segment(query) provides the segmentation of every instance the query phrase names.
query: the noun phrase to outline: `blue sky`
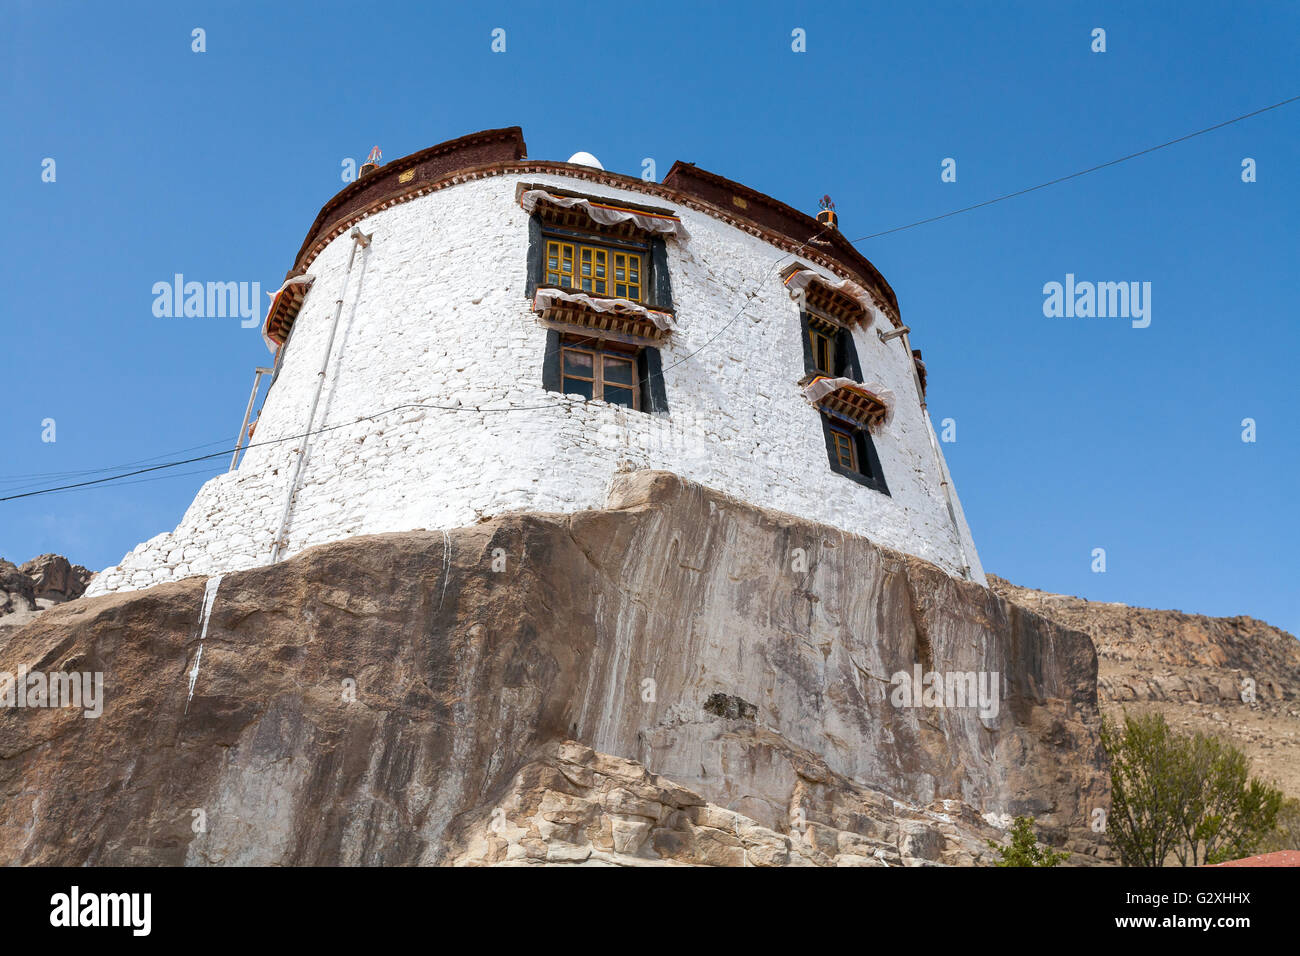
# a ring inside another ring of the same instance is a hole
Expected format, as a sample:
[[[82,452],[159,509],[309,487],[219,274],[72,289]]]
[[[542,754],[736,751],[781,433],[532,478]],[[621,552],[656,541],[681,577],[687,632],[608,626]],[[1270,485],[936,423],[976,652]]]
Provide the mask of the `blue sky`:
[[[844,232],[854,239],[1048,180],[1300,94],[1300,3],[675,4],[58,3],[6,1],[0,13],[3,208],[9,225],[0,235],[0,359],[5,407],[0,419],[0,488],[63,483],[63,477],[15,479],[228,448],[239,426],[255,366],[269,360],[258,333],[233,319],[155,318],[151,286],[172,277],[278,285],[320,206],[341,187],[341,163],[381,144],[388,160],[478,129],[522,125],[531,157],[561,159],[586,148],[611,169],[636,175],[652,156],[662,176],[677,158],[733,178],[811,213],[824,192],[835,198]],[[943,445],[986,569],[1021,584],[1103,600],[1221,615],[1248,614],[1300,633],[1297,399],[1291,371],[1300,354],[1297,215],[1300,211],[1300,102],[1153,154],[988,208],[859,244],[893,286],[929,368],[931,417],[957,421],[957,442]],[[18,562],[50,550],[97,569],[177,522],[203,480],[225,468],[221,459],[161,480],[0,503],[0,555]],[[1151,282],[1151,323],[1043,316],[1043,286],[1070,273],[1082,280]],[[957,183],[940,182],[940,162],[957,159]],[[1242,158],[1256,159],[1257,182],[1241,182]],[[506,29],[506,53],[490,52],[493,28]],[[1106,29],[1107,52],[1091,52],[1093,28]],[[791,51],[792,29],[806,30],[807,53]],[[1242,442],[1242,418],[1257,421],[1257,442]],[[206,30],[206,53],[191,52],[193,28]],[[43,159],[55,159],[56,182],[41,182]],[[1097,547],[1106,549],[1106,573],[1091,571]],[[55,419],[56,442],[42,442],[43,420]]]

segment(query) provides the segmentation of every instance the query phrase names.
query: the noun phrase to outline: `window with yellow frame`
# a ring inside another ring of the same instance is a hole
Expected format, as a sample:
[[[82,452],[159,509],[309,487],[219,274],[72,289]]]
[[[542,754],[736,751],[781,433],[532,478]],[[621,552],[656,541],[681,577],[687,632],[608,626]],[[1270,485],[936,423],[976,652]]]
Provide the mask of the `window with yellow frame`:
[[[570,289],[642,302],[643,257],[640,253],[588,244],[548,239],[546,246],[545,284]]]
[[[813,365],[818,373],[830,377],[836,374],[835,347],[838,330],[828,323],[810,319],[808,323],[808,334],[810,342]]]
[[[640,385],[637,372],[636,351],[612,344],[604,345],[590,338],[566,337],[562,349],[562,393],[577,394],[587,399],[595,399],[636,409],[641,407],[639,395]]]
[[[845,430],[833,426],[830,431],[833,442],[833,449],[839,463],[843,468],[853,471],[859,471],[855,443],[852,435]]]

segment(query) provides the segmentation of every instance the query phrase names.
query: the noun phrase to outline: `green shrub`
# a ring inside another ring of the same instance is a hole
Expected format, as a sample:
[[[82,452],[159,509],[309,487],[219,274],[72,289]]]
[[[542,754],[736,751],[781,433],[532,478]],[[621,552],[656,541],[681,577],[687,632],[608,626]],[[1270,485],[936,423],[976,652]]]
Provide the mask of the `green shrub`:
[[[1011,832],[1011,841],[1009,845],[1003,846],[992,840],[988,841],[989,846],[999,852],[1001,859],[995,865],[1001,867],[1052,867],[1068,859],[1070,855],[1068,852],[1058,852],[1046,847],[1039,847],[1033,830],[1034,818],[1029,816],[1016,816]]]

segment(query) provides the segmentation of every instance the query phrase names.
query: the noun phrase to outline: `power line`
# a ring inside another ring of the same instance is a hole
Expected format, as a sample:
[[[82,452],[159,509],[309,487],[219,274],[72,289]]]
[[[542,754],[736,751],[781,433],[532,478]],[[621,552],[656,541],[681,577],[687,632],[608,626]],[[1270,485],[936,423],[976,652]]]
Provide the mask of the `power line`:
[[[165,480],[202,474],[212,476],[212,471],[210,467],[181,472],[159,475],[147,478],[139,478],[127,481],[120,481],[110,485],[102,485],[98,487],[109,487],[114,488],[122,486]],[[51,489],[39,493],[45,494],[64,493],[75,490],[91,490],[79,488],[70,488],[66,489]]]
[[[1300,94],[1276,103],[1184,135],[1172,140],[1042,183],[972,205],[866,236],[850,241],[857,243],[943,220],[967,212],[975,210],[1079,177],[1191,139],[1300,100]]]
[[[373,420],[387,414],[410,409],[429,409],[449,411],[501,412],[544,409],[566,407],[560,403],[535,406],[511,406],[495,408],[486,408],[471,406],[449,406],[421,403],[407,403],[353,420],[269,441],[252,443],[242,446],[243,450],[286,442]],[[0,497],[0,502],[47,494],[55,492],[98,485],[156,471],[220,457],[232,454],[236,449],[227,448],[214,453],[160,464],[116,475],[44,489]]]
[[[8,475],[0,478],[0,485],[18,485],[35,483],[32,479],[53,479],[68,478],[100,473],[150,463],[170,455],[182,454],[203,448],[226,443],[227,440],[220,439],[189,447],[161,453],[137,460],[91,469]]]

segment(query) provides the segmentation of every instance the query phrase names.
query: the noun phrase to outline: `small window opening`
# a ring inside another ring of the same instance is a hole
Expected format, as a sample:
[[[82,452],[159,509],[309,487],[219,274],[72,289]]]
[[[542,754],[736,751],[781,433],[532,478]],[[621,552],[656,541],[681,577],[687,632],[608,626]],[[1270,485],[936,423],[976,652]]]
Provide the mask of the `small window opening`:
[[[807,333],[809,340],[812,367],[809,371],[829,377],[839,375],[837,346],[842,330],[834,324],[810,313],[807,317]]]
[[[594,340],[575,337],[565,337],[562,349],[561,361],[562,375],[561,390],[566,394],[578,394],[587,399],[595,399],[640,410],[640,385],[637,372],[637,350],[609,343],[598,343]]]
[[[857,426],[823,410],[821,415],[825,436],[830,468],[836,473],[886,495],[890,494],[872,438],[865,428]]]
[[[842,467],[855,472],[860,472],[853,435],[846,430],[833,426],[831,427],[835,453],[839,463]]]

